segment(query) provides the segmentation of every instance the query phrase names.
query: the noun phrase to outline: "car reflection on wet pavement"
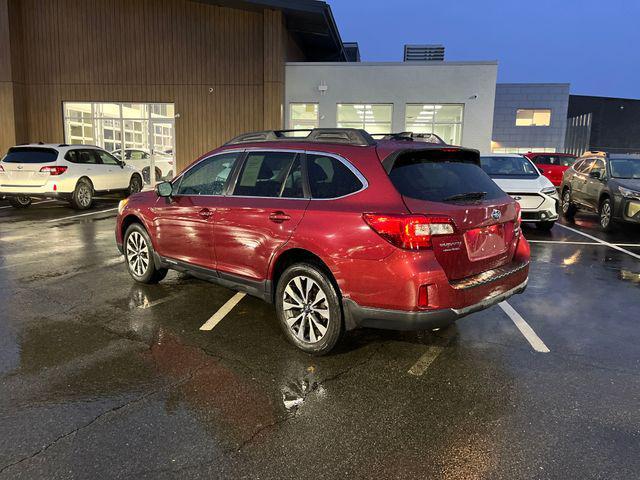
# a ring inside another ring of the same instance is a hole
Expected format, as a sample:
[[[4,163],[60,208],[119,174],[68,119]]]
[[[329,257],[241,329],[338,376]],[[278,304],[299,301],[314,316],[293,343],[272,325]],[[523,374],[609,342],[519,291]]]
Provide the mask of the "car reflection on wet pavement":
[[[624,227],[608,235],[598,231],[596,217],[579,216],[574,224],[556,225],[549,234],[525,227],[525,236],[533,242],[530,282],[527,292],[508,301],[551,352],[537,353],[506,312],[496,306],[463,319],[451,328],[433,332],[354,331],[334,355],[318,358],[305,355],[288,344],[279,329],[271,306],[246,296],[210,332],[199,329],[235,292],[173,272],[159,285],[136,285],[131,281],[113,244],[114,204],[104,200],[91,215],[77,216],[63,204],[49,202],[24,211],[0,209],[0,478],[431,478],[435,479],[592,478],[637,478],[640,471],[640,323],[640,230]]]

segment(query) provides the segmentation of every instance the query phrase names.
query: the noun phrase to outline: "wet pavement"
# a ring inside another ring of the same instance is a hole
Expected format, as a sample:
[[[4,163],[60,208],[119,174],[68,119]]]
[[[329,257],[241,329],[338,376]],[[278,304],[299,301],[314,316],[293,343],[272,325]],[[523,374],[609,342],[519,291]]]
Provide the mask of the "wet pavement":
[[[508,301],[551,352],[537,353],[506,312],[497,306],[461,320],[454,327],[433,333],[362,330],[350,333],[336,354],[320,358],[306,356],[287,343],[276,322],[273,307],[247,296],[210,333],[198,330],[235,292],[173,272],[157,286],[139,286],[130,279],[113,241],[115,202],[101,201],[90,215],[80,215],[59,202],[42,203],[25,210],[0,208],[0,479],[66,478],[291,478],[568,479],[636,479],[640,471],[640,230],[625,227],[610,235],[598,231],[595,216],[580,216],[567,228],[557,225],[549,234],[526,228],[524,233],[532,242],[532,266],[528,291]],[[623,252],[585,236],[580,232],[621,247]]]

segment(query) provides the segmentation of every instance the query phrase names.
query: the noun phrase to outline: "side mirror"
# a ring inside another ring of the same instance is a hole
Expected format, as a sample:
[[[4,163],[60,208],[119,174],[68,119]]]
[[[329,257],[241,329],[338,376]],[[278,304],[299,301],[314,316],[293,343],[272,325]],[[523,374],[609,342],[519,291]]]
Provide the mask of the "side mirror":
[[[158,195],[158,196],[168,198],[172,196],[173,191],[173,187],[171,183],[169,182],[162,182],[156,185],[156,191]]]
[[[590,178],[599,179],[601,178],[601,172],[599,171],[593,171],[589,173]]]

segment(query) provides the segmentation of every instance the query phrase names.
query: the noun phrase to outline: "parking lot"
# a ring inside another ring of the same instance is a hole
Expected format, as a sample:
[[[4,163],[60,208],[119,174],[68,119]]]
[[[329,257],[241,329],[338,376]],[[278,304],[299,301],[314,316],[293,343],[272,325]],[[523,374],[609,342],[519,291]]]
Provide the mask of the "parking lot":
[[[273,307],[247,295],[224,315],[216,314],[236,293],[172,271],[159,285],[146,286],[133,283],[114,244],[115,201],[103,200],[89,213],[78,213],[59,201],[36,202],[30,209],[17,210],[0,203],[0,478],[239,478],[419,478],[442,479],[580,478],[637,479],[640,463],[640,229],[624,226],[612,234],[600,233],[595,216],[579,215],[573,224],[556,225],[549,234],[525,228],[533,254],[527,292],[437,332],[353,331],[335,354],[312,358],[287,343],[275,319]]]

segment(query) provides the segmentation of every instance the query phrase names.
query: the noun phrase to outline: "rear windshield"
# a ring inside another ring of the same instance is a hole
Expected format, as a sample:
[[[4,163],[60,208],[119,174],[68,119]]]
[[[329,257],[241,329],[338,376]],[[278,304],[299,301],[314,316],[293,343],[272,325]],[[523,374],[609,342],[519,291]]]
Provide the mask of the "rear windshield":
[[[533,162],[538,165],[549,165],[569,167],[576,161],[576,157],[569,156],[547,155],[539,155],[532,158]]]
[[[6,163],[48,163],[55,162],[57,158],[57,151],[51,149],[37,148],[11,148],[5,157],[2,161]]]
[[[533,165],[529,160],[522,156],[481,156],[481,167],[488,175],[495,178],[529,177],[534,178],[538,176],[538,173]]]
[[[479,193],[481,198],[489,200],[500,198],[506,195],[491,179],[484,171],[473,162],[450,159],[436,159],[413,154],[407,154],[396,159],[389,176],[396,189],[404,196],[422,200],[439,202],[448,201],[456,201],[455,197],[467,194]]]

